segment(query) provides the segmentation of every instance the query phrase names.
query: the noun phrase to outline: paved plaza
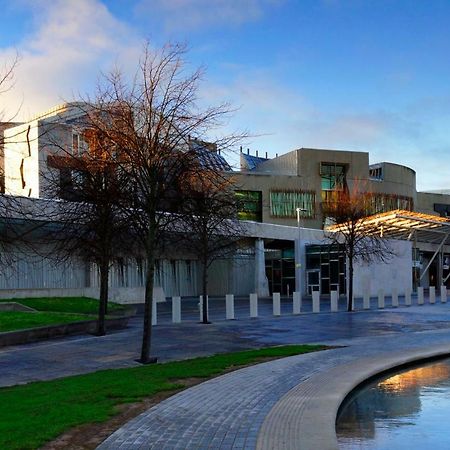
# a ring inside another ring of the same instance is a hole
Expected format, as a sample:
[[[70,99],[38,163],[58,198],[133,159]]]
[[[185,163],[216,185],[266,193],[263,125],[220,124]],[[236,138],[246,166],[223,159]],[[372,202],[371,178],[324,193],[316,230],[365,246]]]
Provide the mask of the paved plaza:
[[[158,449],[267,449],[298,448],[298,439],[303,439],[301,448],[334,448],[334,416],[341,400],[351,385],[384,368],[419,357],[448,353],[450,349],[450,304],[440,304],[365,311],[293,315],[289,314],[289,302],[284,302],[282,317],[271,317],[271,301],[260,302],[260,318],[250,320],[246,312],[247,304],[243,299],[236,307],[238,320],[224,321],[223,302],[211,302],[210,308],[213,324],[203,325],[196,322],[197,311],[194,302],[185,304],[186,321],[179,324],[170,324],[170,305],[159,305],[160,321],[153,331],[153,354],[162,361],[279,344],[320,343],[342,346],[329,350],[272,361],[230,373],[191,388],[171,397],[125,425],[102,444],[99,448],[122,449],[153,448]],[[129,328],[100,337],[86,335],[0,349],[0,385],[5,386],[110,368],[136,366],[134,359],[138,356],[141,335],[142,317],[138,315],[131,322]],[[317,438],[326,439],[317,447]]]

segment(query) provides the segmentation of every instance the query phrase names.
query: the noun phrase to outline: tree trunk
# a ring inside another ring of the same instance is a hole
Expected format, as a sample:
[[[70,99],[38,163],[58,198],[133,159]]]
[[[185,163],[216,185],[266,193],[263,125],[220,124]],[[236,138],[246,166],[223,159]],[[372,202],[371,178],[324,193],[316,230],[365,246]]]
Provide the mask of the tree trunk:
[[[147,242],[147,249],[146,261],[147,265],[146,270],[145,295],[144,316],[143,333],[140,362],[143,364],[147,364],[156,362],[156,358],[150,358],[152,334],[152,308],[153,298],[154,276],[155,254],[154,245],[155,247],[155,239],[153,227],[151,227],[149,231]]]
[[[99,309],[98,316],[97,335],[102,336],[106,334],[106,327],[105,320],[107,309],[108,295],[109,273],[109,261],[103,260],[100,264],[100,290]]]
[[[208,304],[207,300],[208,296],[208,265],[206,260],[203,260],[202,265],[202,308],[203,306],[202,323],[206,324],[210,323],[208,319]]]
[[[353,260],[353,256],[350,256],[349,259],[349,281],[348,279],[349,285],[349,290],[348,307],[347,311],[350,312],[353,310]]]

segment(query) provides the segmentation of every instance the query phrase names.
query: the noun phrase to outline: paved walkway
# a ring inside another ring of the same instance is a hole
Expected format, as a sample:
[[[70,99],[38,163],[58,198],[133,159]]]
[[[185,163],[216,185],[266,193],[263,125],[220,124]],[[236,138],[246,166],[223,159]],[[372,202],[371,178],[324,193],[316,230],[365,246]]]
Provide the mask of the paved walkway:
[[[217,321],[210,325],[204,325],[194,322],[187,322],[175,325],[169,324],[161,324],[154,327],[152,353],[162,361],[208,355],[220,352],[226,352],[272,345],[300,343],[329,342],[386,334],[397,333],[403,334],[429,330],[450,329],[450,304],[437,304],[404,308],[356,312],[351,314],[339,313],[304,314],[299,316],[287,315],[275,318],[270,315],[270,304],[260,308],[261,318],[255,319],[241,319],[234,321]],[[103,369],[136,366],[135,359],[139,356],[142,328],[142,318],[138,317],[132,320],[129,328],[100,337],[86,335],[0,349],[0,386],[5,386],[90,372]]]
[[[292,315],[273,318],[268,314],[258,319],[241,319],[234,321],[219,321],[207,326],[192,322],[175,325],[161,324],[154,328],[154,354],[165,360],[175,359],[268,345],[315,342],[346,345],[345,347],[273,361],[240,370],[209,381],[182,392],[166,400],[130,422],[105,441],[99,448],[124,449],[150,448],[165,449],[255,449],[299,448],[298,419],[304,424],[323,415],[329,422],[315,422],[299,438],[309,438],[302,448],[335,448],[334,443],[317,446],[317,436],[326,436],[327,429],[334,433],[334,419],[329,420],[354,379],[348,375],[362,373],[366,375],[371,362],[394,361],[435,351],[446,352],[450,336],[450,304],[436,304],[378,311]],[[0,385],[4,386],[115,367],[135,366],[139,348],[142,318],[136,317],[129,328],[103,337],[81,336],[9,348],[0,350]],[[349,379],[350,385],[338,386],[337,392],[328,392],[325,402],[327,414],[320,412],[320,393],[342,378]]]

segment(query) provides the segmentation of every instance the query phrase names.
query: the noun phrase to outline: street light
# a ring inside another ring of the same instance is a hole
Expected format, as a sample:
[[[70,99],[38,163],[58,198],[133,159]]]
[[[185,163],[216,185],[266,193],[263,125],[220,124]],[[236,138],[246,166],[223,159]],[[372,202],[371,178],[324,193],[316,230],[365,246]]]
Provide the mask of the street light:
[[[301,248],[301,238],[300,215],[301,212],[307,212],[307,209],[301,208],[296,208],[297,216],[297,225],[298,231],[297,244],[295,247],[296,252],[295,257],[295,291],[301,293],[302,291],[302,286],[301,279],[302,281]]]

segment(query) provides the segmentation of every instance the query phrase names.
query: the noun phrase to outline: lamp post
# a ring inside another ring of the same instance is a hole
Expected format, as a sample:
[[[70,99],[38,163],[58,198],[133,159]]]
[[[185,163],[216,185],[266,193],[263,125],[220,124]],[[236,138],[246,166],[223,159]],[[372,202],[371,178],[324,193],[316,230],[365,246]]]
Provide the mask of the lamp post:
[[[301,212],[307,212],[307,210],[303,208],[296,208],[297,216],[297,222],[298,234],[296,243],[295,248],[295,288],[296,292],[302,293],[302,267],[301,260],[302,262],[301,255],[301,237],[300,216]]]

